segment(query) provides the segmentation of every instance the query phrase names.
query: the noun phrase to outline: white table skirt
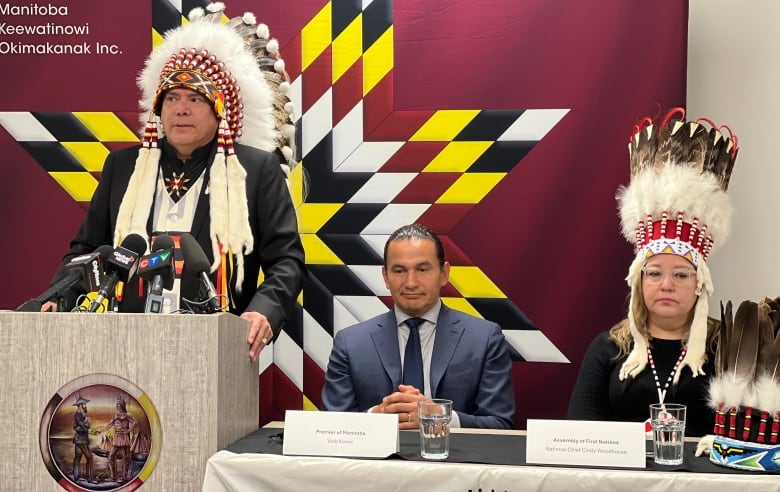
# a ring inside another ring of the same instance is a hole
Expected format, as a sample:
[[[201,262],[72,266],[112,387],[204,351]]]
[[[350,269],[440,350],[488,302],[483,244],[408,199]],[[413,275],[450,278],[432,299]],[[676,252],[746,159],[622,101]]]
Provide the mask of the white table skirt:
[[[457,492],[496,491],[595,492],[624,491],[637,492],[652,491],[665,492],[670,491],[701,492],[759,490],[763,492],[780,491],[780,476],[773,475],[720,474],[597,469],[425,462],[394,459],[375,460],[290,456],[220,451],[208,460],[202,491],[210,492],[283,491],[329,492],[438,491]]]

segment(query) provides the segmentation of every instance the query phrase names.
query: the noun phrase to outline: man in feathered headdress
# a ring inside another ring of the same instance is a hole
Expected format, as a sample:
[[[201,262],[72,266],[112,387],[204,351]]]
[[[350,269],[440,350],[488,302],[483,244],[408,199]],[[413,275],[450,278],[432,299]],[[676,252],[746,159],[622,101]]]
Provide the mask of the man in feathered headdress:
[[[289,86],[276,41],[268,39],[268,27],[257,23],[251,13],[222,24],[224,5],[218,2],[190,12],[190,23],[168,32],[162,44],[153,50],[138,78],[145,126],[142,145],[109,153],[87,215],[62,262],[108,243],[117,246],[131,233],[148,238],[164,232],[173,237],[188,232],[194,236],[211,261],[211,277],[225,308],[250,321],[248,340],[252,360],[273,337],[290,316],[305,275],[304,254],[297,228],[297,217],[284,175],[294,164],[294,126],[291,119],[292,106],[285,94]],[[170,312],[177,310],[180,301],[199,298],[197,272],[188,272],[185,264],[183,273],[166,297]],[[142,312],[144,286],[132,279],[124,288],[119,311]],[[265,279],[257,286],[261,270]],[[65,275],[62,268],[55,280]]]

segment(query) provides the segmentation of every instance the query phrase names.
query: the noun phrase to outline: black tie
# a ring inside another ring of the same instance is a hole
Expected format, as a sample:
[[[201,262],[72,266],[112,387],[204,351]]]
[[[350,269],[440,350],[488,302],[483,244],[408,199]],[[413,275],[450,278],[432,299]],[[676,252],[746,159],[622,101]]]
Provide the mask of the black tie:
[[[424,393],[424,385],[423,364],[420,337],[418,328],[425,320],[421,318],[410,318],[405,321],[410,330],[408,339],[405,350],[403,373],[403,384],[413,386]]]

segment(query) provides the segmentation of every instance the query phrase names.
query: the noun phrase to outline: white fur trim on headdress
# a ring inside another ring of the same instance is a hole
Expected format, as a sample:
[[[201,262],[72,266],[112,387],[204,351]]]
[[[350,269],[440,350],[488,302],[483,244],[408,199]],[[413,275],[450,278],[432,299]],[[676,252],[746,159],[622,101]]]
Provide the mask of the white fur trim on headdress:
[[[706,235],[712,238],[712,243],[717,244],[726,240],[729,234],[733,210],[729,197],[721,188],[715,177],[710,174],[703,174],[695,168],[673,162],[667,162],[659,169],[650,169],[641,173],[633,178],[630,186],[620,188],[617,196],[619,204],[622,232],[629,242],[637,245],[637,223],[648,221],[648,215],[655,221],[660,220],[663,212],[667,212],[667,221],[675,220],[679,212],[683,213],[683,220],[689,223],[695,218],[700,229],[706,225]]]
[[[265,24],[261,23],[257,25],[256,31],[256,35],[260,38],[264,39],[268,39],[270,36],[270,31],[269,27]]]
[[[221,12],[225,10],[225,4],[222,2],[212,2],[205,8],[210,12],[214,13],[218,12]]]
[[[161,152],[158,147],[146,148],[139,148],[134,171],[131,177],[119,208],[113,240],[114,246],[118,246],[125,237],[132,233],[138,234],[145,238],[148,236],[146,225],[151,211]]]
[[[218,267],[221,261],[220,254],[220,243],[227,243],[229,235],[228,226],[228,218],[229,212],[228,201],[227,176],[224,153],[218,152],[215,156],[214,160],[211,166],[209,186],[211,240],[214,260],[211,266],[211,272],[215,271]]]
[[[673,380],[674,384],[678,383],[683,367],[687,366],[691,369],[693,377],[704,375],[703,366],[706,360],[706,349],[708,330],[709,299],[714,289],[709,268],[705,261],[701,261],[697,267],[697,290],[698,298],[695,306],[688,337],[686,353],[677,370]]]
[[[637,315],[639,311],[639,305],[644,302],[640,290],[641,277],[645,259],[637,255],[631,265],[626,280],[631,289],[628,320],[630,330],[634,343],[631,351],[621,367],[619,376],[620,380],[624,380],[628,377],[633,378],[644,370],[648,362],[647,353],[648,342],[645,336],[639,330],[636,323]]]
[[[188,20],[193,21],[201,18],[206,14],[205,10],[201,7],[197,7],[192,9],[188,15]]]
[[[246,179],[246,172],[239,162],[235,155],[228,155],[226,159],[226,167],[228,183],[228,205],[231,212],[228,217],[229,221],[228,234],[228,247],[237,256],[236,279],[237,291],[240,292],[244,277],[244,255],[250,254],[254,247],[252,232],[249,226],[246,189],[244,184]]]

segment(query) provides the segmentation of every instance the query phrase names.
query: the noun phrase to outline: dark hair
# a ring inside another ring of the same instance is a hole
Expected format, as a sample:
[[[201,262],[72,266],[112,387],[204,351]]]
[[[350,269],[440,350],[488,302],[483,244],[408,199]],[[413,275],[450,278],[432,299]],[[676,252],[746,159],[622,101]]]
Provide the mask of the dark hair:
[[[389,244],[394,241],[399,241],[416,239],[420,239],[433,241],[435,247],[436,253],[440,268],[443,268],[445,259],[443,246],[441,241],[437,235],[431,230],[425,226],[420,224],[415,223],[400,227],[389,236],[385,245],[383,255],[384,265],[387,266],[387,255]]]

